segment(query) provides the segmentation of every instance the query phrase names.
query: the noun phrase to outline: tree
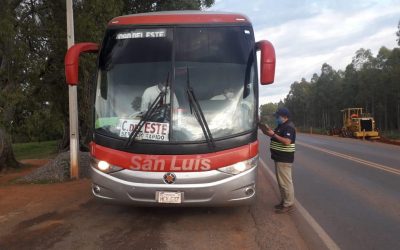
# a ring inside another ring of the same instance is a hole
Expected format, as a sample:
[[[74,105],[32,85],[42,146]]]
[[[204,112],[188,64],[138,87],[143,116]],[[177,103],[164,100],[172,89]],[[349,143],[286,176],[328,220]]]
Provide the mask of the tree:
[[[267,124],[272,127],[275,123],[275,118],[273,117],[274,111],[275,113],[278,107],[278,104],[272,103],[268,103],[260,106],[260,122]]]
[[[0,106],[1,110],[0,123],[15,141],[24,140],[38,140],[45,138],[55,139],[63,135],[63,139],[60,144],[60,149],[67,149],[69,145],[68,90],[64,76],[64,56],[67,48],[66,33],[65,0],[4,0],[0,9],[0,80]],[[74,5],[76,42],[85,42],[89,41],[100,43],[105,29],[109,20],[116,16],[145,12],[166,10],[203,9],[211,6],[214,1],[210,0],[155,0],[151,1],[139,0],[112,0],[108,1],[86,0],[75,0]],[[82,58],[81,63],[78,96],[80,113],[79,118],[81,141],[84,146],[91,139],[91,101],[94,93],[95,55],[89,55]],[[43,123],[48,124],[45,130],[41,128]]]
[[[397,38],[397,42],[400,47],[400,22],[399,20],[398,27],[398,31],[396,32]]]
[[[11,141],[23,141],[56,139],[63,135],[64,139],[60,145],[61,150],[69,146],[68,91],[64,76],[64,56],[67,48],[66,33],[65,0],[2,0],[0,11],[0,143],[0,168],[19,166],[13,155]],[[109,20],[115,16],[145,12],[168,10],[197,10],[209,7],[213,4],[214,0],[112,0],[108,1],[86,0],[74,0],[76,42],[90,41],[100,43],[105,28]],[[91,102],[94,92],[95,56],[84,56],[81,61],[79,93],[79,104],[80,112],[79,122],[83,145],[87,143],[91,134]]]
[[[320,128],[329,129],[334,127],[339,128],[342,122],[340,114],[341,109],[352,107],[363,107],[365,112],[371,112],[375,118],[378,128],[386,130],[400,130],[400,48],[396,48],[392,50],[382,47],[376,57],[372,54],[370,50],[362,49],[357,50],[351,63],[346,67],[345,71],[336,71],[331,66],[326,63],[322,65],[320,75],[314,74],[309,83],[304,78],[299,82],[294,82],[291,86],[290,91],[285,99],[285,104],[292,112],[294,122],[303,126],[311,126]]]
[[[180,10],[198,10],[210,7],[214,4],[214,0],[149,0],[123,0],[124,4],[123,13],[138,13],[159,11]]]
[[[357,50],[355,55],[352,60],[352,64],[353,64],[355,69],[357,70],[361,70],[363,68],[370,67],[372,63],[373,59],[373,57],[371,51],[368,49],[360,48],[362,49]]]
[[[309,119],[311,119],[309,112],[310,108],[310,104],[309,100],[310,94],[311,84],[303,78],[300,82],[294,82],[291,86],[289,93],[285,99],[285,105],[290,111],[292,115],[298,117],[297,122],[298,122],[297,126],[307,127],[309,124]]]
[[[19,166],[19,164],[16,160],[12,149],[11,142],[8,135],[4,132],[4,130],[0,128],[0,171],[4,171],[10,168],[15,168]]]
[[[20,84],[25,72],[20,73],[18,69],[19,67],[23,66],[22,56],[25,48],[19,39],[18,34],[15,30],[16,24],[14,16],[15,8],[19,5],[21,1],[13,1],[9,0],[2,3],[2,8],[0,8],[0,26],[2,27],[0,30],[0,123],[8,129],[8,131],[0,127],[0,170],[6,170],[7,168],[18,167],[19,165],[15,159],[10,139],[8,134],[13,125],[17,106],[22,100],[21,95],[23,88],[23,84]]]

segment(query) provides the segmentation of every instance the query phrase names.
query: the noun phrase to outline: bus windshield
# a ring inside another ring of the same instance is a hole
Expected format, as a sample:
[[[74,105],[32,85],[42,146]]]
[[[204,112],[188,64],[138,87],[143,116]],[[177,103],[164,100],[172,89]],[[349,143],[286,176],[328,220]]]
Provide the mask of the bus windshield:
[[[199,122],[198,114],[194,110],[188,94],[190,88],[202,113],[213,139],[220,139],[251,131],[255,128],[257,79],[254,46],[254,36],[251,27],[224,27],[194,27],[119,29],[108,30],[100,53],[95,106],[95,132],[118,138],[128,138],[139,122],[147,113],[147,120],[135,138],[137,140],[172,142],[204,141],[207,135]],[[152,103],[156,107],[151,109]]]

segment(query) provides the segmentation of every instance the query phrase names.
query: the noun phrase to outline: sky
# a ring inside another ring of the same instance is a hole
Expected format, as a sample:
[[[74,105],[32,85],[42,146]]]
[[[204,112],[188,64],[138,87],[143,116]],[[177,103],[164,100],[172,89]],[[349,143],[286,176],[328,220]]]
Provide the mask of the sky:
[[[344,69],[351,61],[357,50],[361,48],[370,49],[375,56],[382,46],[392,49],[397,46],[396,37],[397,26],[400,19],[400,0],[338,0],[334,1],[322,0],[243,0],[215,0],[215,5],[209,10],[234,12],[245,14],[252,22],[255,33],[256,41],[265,39],[271,41],[275,48],[277,59],[275,81],[272,85],[260,86],[260,104],[271,102],[278,102],[286,97],[290,89],[291,84],[304,78],[309,81],[314,72],[319,74],[322,64],[326,62],[335,69]]]

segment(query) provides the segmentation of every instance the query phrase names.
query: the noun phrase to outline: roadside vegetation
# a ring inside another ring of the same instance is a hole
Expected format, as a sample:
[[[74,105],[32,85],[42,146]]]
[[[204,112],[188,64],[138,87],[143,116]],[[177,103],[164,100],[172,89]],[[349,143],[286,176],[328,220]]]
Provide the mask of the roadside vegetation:
[[[19,165],[15,158],[11,148],[15,148],[18,159],[46,157],[56,151],[69,150],[68,90],[64,74],[64,58],[67,48],[66,13],[66,6],[65,1],[42,0],[38,1],[24,0],[1,0],[0,16],[0,144],[5,145],[0,151],[0,171],[10,168],[17,168]],[[148,12],[174,10],[196,10],[205,9],[214,4],[214,0],[140,0],[130,1],[112,0],[106,1],[86,0],[84,1],[74,1],[75,38],[76,42],[92,42],[101,43],[107,23],[114,17],[124,15]],[[87,55],[81,58],[80,66],[78,93],[79,105],[79,124],[81,148],[85,148],[90,140],[92,119],[91,104],[95,90],[93,82],[95,71],[96,55]],[[52,141],[52,142],[30,143],[36,141]],[[59,140],[58,149],[54,140]]]
[[[397,131],[393,130],[391,131],[386,131],[382,132],[383,137],[390,139],[396,140],[400,140],[400,131]]]
[[[344,70],[336,70],[328,64],[324,63],[319,74],[314,73],[310,81],[304,78],[293,83],[286,98],[279,103],[269,103],[261,106],[261,120],[273,119],[269,117],[278,106],[285,106],[292,112],[292,119],[297,126],[308,133],[312,127],[314,133],[323,133],[334,128],[341,128],[343,124],[341,110],[347,108],[363,108],[365,113],[371,113],[375,119],[377,128],[387,138],[400,139],[400,47],[398,47],[391,49],[382,46],[375,57],[369,49],[360,49],[356,51],[352,60]],[[396,40],[400,46],[400,26],[399,22]]]
[[[34,142],[20,143],[16,143],[12,145],[16,159],[18,160],[29,159],[39,159],[50,158],[52,157],[56,154],[57,150],[57,141],[53,140],[52,141]]]

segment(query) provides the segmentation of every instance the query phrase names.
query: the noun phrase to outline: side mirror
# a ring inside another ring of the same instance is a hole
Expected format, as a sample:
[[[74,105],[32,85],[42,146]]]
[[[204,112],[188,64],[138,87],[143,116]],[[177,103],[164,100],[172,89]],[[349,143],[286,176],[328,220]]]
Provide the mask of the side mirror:
[[[78,43],[69,48],[66,54],[64,63],[65,65],[65,69],[66,81],[68,85],[77,85],[78,81],[79,61],[80,54],[85,53],[97,53],[99,49],[99,45],[94,43]]]
[[[274,82],[276,61],[275,50],[271,42],[270,42],[266,40],[263,40],[256,43],[256,47],[257,51],[261,51],[260,66],[260,81],[262,85],[265,85],[270,84]]]

